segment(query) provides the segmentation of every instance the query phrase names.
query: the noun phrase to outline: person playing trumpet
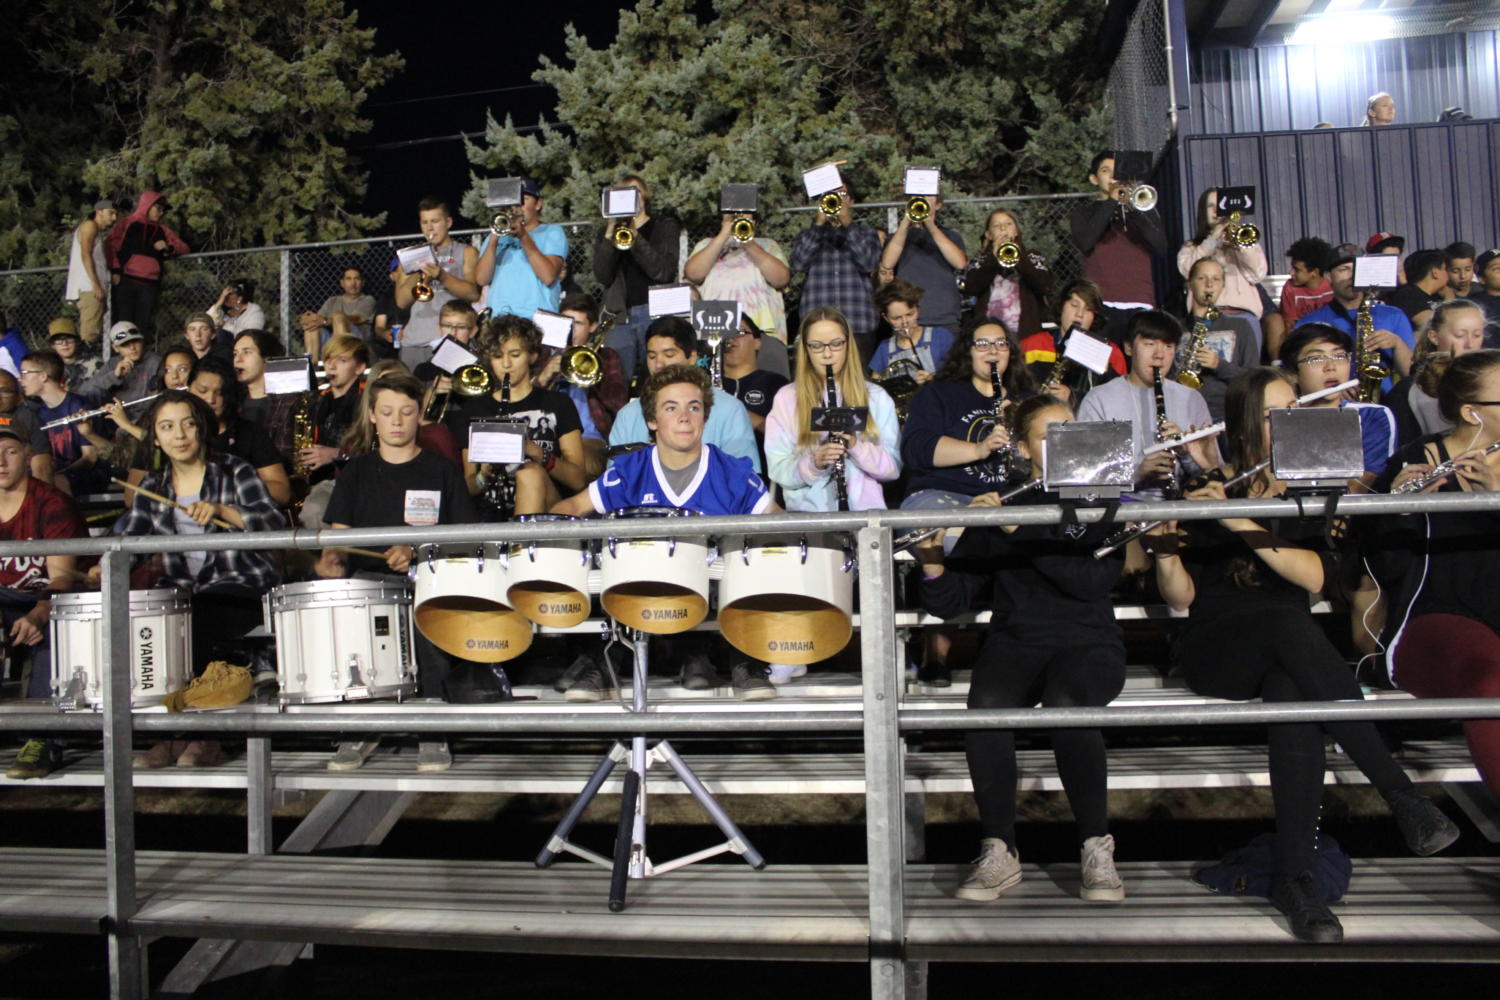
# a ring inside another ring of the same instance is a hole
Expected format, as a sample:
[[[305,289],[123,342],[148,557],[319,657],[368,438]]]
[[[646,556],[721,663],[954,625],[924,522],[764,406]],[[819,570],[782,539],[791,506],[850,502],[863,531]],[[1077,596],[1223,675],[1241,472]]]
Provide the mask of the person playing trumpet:
[[[514,315],[529,319],[539,308],[556,312],[561,296],[562,278],[568,253],[567,235],[560,226],[542,223],[543,198],[537,181],[525,177],[521,183],[522,202],[508,212],[508,225],[498,233],[488,236],[478,256],[476,275],[478,287],[490,286],[486,303],[493,316]],[[477,287],[470,301],[478,301]]]
[[[649,286],[673,283],[678,277],[678,248],[682,232],[681,223],[673,217],[653,214],[650,188],[640,176],[629,174],[620,179],[620,186],[634,187],[639,193],[638,210],[632,218],[611,220],[629,226],[634,232],[634,240],[627,249],[620,249],[615,241],[615,225],[601,226],[595,246],[592,265],[594,276],[603,288],[602,312],[617,318],[605,341],[605,346],[617,352],[628,385],[644,362],[645,331],[651,321],[648,308]]]
[[[833,217],[821,210],[813,212],[813,222],[796,236],[792,246],[791,269],[806,275],[800,302],[804,314],[815,308],[825,306],[834,308],[847,318],[862,357],[870,357],[874,349],[878,318],[871,294],[869,275],[877,268],[881,251],[880,237],[874,228],[855,219],[852,213],[853,197],[846,182],[832,193],[839,199],[839,210]]]
[[[736,222],[747,219],[754,220],[753,213],[722,212],[720,229],[713,237],[698,241],[684,265],[683,278],[697,286],[700,297],[706,300],[733,300],[739,302],[743,313],[749,315],[763,332],[771,335],[777,345],[762,351],[761,363],[766,369],[784,375],[790,375],[789,357],[785,348],[788,340],[786,312],[782,291],[790,284],[792,276],[785,253],[775,240],[760,235],[741,242],[735,235]]]
[[[1052,292],[1052,278],[1045,256],[1024,246],[1018,220],[1010,210],[998,209],[988,215],[978,257],[965,273],[961,289],[964,295],[975,297],[974,314],[997,318],[1023,341],[1042,329],[1045,305]]]
[[[1116,158],[1113,150],[1096,153],[1089,167],[1088,180],[1098,193],[1095,199],[1075,206],[1069,220],[1073,242],[1083,256],[1083,275],[1098,286],[1104,303],[1114,311],[1109,318],[1109,340],[1122,343],[1124,325],[1130,311],[1153,308],[1155,300],[1151,260],[1167,252],[1165,228],[1155,207],[1137,212],[1128,203],[1134,191],[1131,185],[1116,178]]]
[[[913,223],[909,215],[902,212],[897,226],[882,251],[876,287],[882,286],[897,277],[907,280],[924,291],[919,322],[924,326],[957,329],[960,324],[961,300],[954,277],[969,265],[963,238],[957,231],[937,224],[944,199],[934,194],[927,198],[930,208],[928,215],[921,223]]]
[[[394,299],[397,308],[411,312],[401,332],[400,358],[412,370],[430,357],[433,344],[440,339],[439,318],[443,304],[455,298],[470,302],[478,301],[481,286],[489,279],[489,273],[481,270],[479,253],[471,246],[460,244],[449,236],[453,221],[446,202],[437,197],[428,197],[419,202],[419,221],[423,237],[432,250],[433,259],[416,272],[394,274]],[[431,290],[431,296],[425,301],[418,299],[416,293],[420,283]]]

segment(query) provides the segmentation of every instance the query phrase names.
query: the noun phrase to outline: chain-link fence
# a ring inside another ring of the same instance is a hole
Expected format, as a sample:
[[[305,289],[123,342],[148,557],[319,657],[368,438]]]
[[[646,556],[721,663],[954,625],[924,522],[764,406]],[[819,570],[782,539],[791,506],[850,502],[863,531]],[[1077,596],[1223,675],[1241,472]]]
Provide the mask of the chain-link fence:
[[[1166,47],[1166,27],[1162,3],[1147,1],[1138,4],[1110,73],[1107,88],[1114,100],[1114,149],[1158,151],[1170,140],[1172,126],[1169,112],[1172,105]]]
[[[419,234],[358,240],[194,254],[168,261],[155,319],[154,343],[158,347],[180,338],[185,318],[214,304],[226,283],[247,279],[254,284],[253,300],[264,309],[269,331],[285,338],[287,330],[297,331],[297,316],[304,310],[317,310],[329,296],[339,294],[341,277],[348,267],[358,267],[364,278],[364,291],[379,301],[392,293],[391,277],[396,248],[420,242]],[[1000,198],[952,199],[939,212],[939,223],[960,233],[972,260],[979,252],[981,235],[989,212],[1003,208],[1016,215],[1026,247],[1045,255],[1058,287],[1080,274],[1081,259],[1069,236],[1068,215],[1079,199],[1092,196],[1067,194]],[[76,307],[62,300],[67,268],[57,267],[0,272],[0,303],[7,327],[15,326],[32,346],[43,346],[49,322],[59,316],[76,316]],[[592,270],[592,257],[601,222],[562,222],[569,239],[568,273],[584,290],[599,291]],[[789,258],[796,235],[814,222],[811,206],[767,211],[759,221],[759,235],[775,240]],[[894,202],[856,206],[854,218],[889,233],[896,225],[902,207]],[[683,240],[682,259],[701,241],[717,231],[689,233]],[[800,274],[785,294],[789,311],[794,313],[802,281]],[[479,246],[488,230],[463,230],[454,234]]]

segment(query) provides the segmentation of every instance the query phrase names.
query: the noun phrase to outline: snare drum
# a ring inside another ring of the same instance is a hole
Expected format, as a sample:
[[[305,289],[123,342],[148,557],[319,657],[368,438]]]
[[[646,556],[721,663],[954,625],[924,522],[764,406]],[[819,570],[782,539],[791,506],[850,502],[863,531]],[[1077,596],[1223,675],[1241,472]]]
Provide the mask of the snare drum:
[[[708,608],[710,550],[705,536],[606,539],[600,553],[601,603],[608,614],[626,627],[654,634],[676,634],[691,629],[706,619]],[[610,518],[656,518],[692,516],[695,512],[669,507],[637,507],[610,512]]]
[[[175,587],[131,592],[129,599],[132,707],[139,708],[160,704],[167,694],[187,686],[192,662],[191,596],[187,591]],[[104,644],[102,594],[98,592],[60,593],[53,596],[50,615],[50,641],[52,652],[52,694],[59,709],[102,708]]]
[[[412,585],[406,580],[394,578],[385,580],[344,579],[315,581],[279,586],[266,597],[268,623],[275,632],[280,699],[283,704],[321,703],[414,695],[418,681],[411,634]]]
[[[723,545],[724,573],[719,588],[719,625],[724,638],[739,650],[759,660],[789,665],[808,664],[824,659],[842,650],[851,637],[855,566],[853,539],[843,532],[802,535],[726,537]]]
[[[588,545],[582,539],[551,539],[510,545],[506,555],[509,604],[519,613],[540,626],[569,627],[585,620],[589,615],[591,605],[589,591],[590,554]],[[578,519],[568,515],[537,514],[518,516],[517,521],[531,524],[573,522]]]
[[[424,637],[445,653],[465,660],[489,663],[503,662],[519,656],[530,647],[533,636],[533,623],[513,609],[508,600],[509,575],[498,547],[491,543],[471,544],[420,545],[411,569],[415,580],[415,625]]]

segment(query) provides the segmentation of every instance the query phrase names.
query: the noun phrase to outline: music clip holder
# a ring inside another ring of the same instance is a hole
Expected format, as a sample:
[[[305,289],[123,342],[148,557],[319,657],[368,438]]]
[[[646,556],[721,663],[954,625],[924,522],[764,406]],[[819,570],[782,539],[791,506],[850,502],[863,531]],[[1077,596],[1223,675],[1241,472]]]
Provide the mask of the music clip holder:
[[[1351,407],[1300,407],[1270,410],[1272,471],[1275,477],[1287,483],[1288,491],[1306,495],[1344,492],[1350,479],[1359,479],[1364,473],[1364,456],[1358,409]]]
[[[1135,464],[1131,424],[1126,421],[1075,421],[1050,425],[1045,440],[1044,489],[1066,499],[1079,499],[1089,502],[1118,499],[1122,493],[1134,488]]]
[[[721,189],[719,210],[721,214],[758,214],[758,185],[732,183],[723,185]]]
[[[810,415],[810,430],[829,433],[850,434],[860,434],[867,428],[869,412],[868,407],[833,407],[819,406],[812,409]]]
[[[489,208],[520,206],[523,202],[523,196],[522,192],[523,182],[521,178],[493,178],[486,181],[485,205]]]

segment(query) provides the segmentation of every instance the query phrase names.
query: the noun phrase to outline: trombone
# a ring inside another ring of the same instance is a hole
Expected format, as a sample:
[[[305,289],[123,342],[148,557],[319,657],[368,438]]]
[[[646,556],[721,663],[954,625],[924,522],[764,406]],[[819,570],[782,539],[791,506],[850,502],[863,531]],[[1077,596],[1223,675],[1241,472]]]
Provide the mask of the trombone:
[[[562,352],[559,371],[561,377],[575,386],[587,389],[597,385],[603,380],[602,360],[599,352],[605,336],[613,326],[613,320],[600,323],[598,328],[585,344],[569,347]]]
[[[908,200],[905,212],[907,220],[916,223],[924,223],[931,215],[931,205],[927,198],[920,196],[913,196]]]
[[[741,243],[747,243],[756,237],[756,226],[754,218],[749,215],[739,215],[733,222],[731,231],[734,239]]]
[[[462,365],[450,376],[450,391],[443,393],[433,393],[423,418],[431,422],[442,422],[448,410],[451,398],[455,394],[465,398],[477,397],[493,391],[493,377],[488,368],[481,364]]]

